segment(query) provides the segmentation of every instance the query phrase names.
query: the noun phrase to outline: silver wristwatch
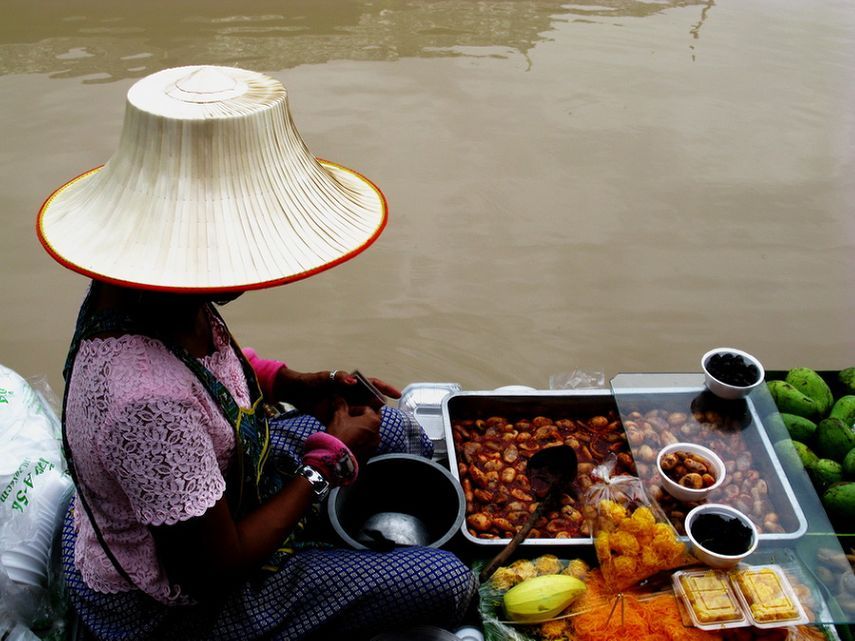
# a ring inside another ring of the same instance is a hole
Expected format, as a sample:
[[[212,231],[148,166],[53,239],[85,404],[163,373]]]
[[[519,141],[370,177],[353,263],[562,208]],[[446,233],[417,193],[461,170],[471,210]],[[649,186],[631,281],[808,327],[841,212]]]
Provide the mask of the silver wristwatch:
[[[319,502],[323,501],[329,493],[330,489],[330,485],[327,479],[316,469],[310,465],[303,465],[297,470],[297,474],[307,479],[315,495],[315,500]]]

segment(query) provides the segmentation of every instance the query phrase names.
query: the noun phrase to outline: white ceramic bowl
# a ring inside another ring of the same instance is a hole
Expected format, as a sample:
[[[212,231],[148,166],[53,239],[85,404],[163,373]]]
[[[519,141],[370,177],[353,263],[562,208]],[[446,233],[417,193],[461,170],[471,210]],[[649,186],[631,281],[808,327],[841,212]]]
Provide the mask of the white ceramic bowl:
[[[657,456],[657,470],[661,478],[662,487],[675,498],[684,502],[696,502],[704,499],[714,490],[721,486],[727,473],[723,462],[720,457],[711,450],[703,446],[686,442],[679,442],[668,445],[661,449]],[[708,461],[714,468],[715,483],[702,489],[694,489],[681,485],[669,478],[661,467],[661,463],[664,456],[677,451],[685,451],[699,456]]]
[[[717,396],[724,399],[735,399],[744,398],[763,383],[765,376],[765,370],[758,359],[744,351],[728,347],[722,347],[711,350],[704,354],[701,360],[701,364],[705,377],[705,384],[710,391]],[[707,365],[711,357],[717,354],[727,354],[727,353],[741,356],[744,362],[752,364],[758,369],[758,379],[749,386],[737,386],[726,383],[713,376],[707,369]]]
[[[687,535],[691,543],[693,553],[700,561],[713,568],[726,568],[733,567],[753,553],[758,545],[758,532],[752,521],[741,511],[723,504],[709,503],[694,508],[687,515],[684,522]],[[703,514],[718,514],[723,516],[737,519],[751,530],[751,542],[744,553],[737,555],[726,555],[714,552],[702,546],[694,537],[692,533],[692,526],[697,517]]]

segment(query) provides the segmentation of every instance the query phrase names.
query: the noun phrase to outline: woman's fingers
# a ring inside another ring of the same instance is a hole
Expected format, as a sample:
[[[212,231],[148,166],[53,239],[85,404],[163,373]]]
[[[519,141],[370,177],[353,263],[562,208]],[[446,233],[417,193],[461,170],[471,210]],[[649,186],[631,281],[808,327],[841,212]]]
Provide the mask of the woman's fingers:
[[[328,374],[324,377],[326,382],[336,388],[341,388],[342,386],[346,389],[358,383],[358,379],[353,375],[343,370],[330,370]],[[369,376],[368,380],[384,395],[391,398],[397,399],[401,397],[401,391],[383,380]]]
[[[355,377],[343,370],[331,370],[327,378],[333,386],[344,385],[352,385],[357,382]]]
[[[401,391],[389,384],[380,379],[374,378],[368,379],[385,395],[391,398],[397,399],[401,397]]]
[[[338,437],[359,456],[366,456],[371,454],[379,444],[380,438],[380,416],[378,412],[367,406],[349,406],[343,398],[335,398],[335,414],[327,429],[328,433]]]

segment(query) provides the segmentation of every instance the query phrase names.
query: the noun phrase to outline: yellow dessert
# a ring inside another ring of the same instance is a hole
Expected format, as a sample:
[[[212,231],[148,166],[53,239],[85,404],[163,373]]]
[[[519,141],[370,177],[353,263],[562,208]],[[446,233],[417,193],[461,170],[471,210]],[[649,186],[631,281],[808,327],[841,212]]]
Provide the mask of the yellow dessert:
[[[770,568],[757,568],[734,572],[735,582],[743,595],[753,618],[759,623],[772,623],[785,622],[799,617],[800,613],[795,603],[786,592],[779,574]]]
[[[684,575],[679,578],[681,586],[691,608],[698,622],[702,624],[719,623],[727,623],[742,620],[744,617],[724,577],[719,573],[710,571],[705,573]]]

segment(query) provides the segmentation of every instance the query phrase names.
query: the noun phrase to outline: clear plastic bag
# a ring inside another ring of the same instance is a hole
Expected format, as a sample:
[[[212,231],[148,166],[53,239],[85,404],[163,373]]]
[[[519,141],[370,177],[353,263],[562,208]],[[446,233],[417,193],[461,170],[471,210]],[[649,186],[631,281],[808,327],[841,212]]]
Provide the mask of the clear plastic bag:
[[[0,618],[0,638],[4,641],[39,641],[39,637],[34,634],[29,628],[11,619],[7,620]]]
[[[564,372],[562,372],[551,375],[549,379],[549,389],[553,390],[570,389],[600,389],[605,387],[605,373],[601,370],[588,370],[575,369]]]
[[[617,458],[611,457],[592,472],[594,483],[583,495],[584,513],[592,532],[595,550],[606,585],[615,593],[636,585],[662,571],[683,567],[693,562],[686,545],[680,541],[676,531],[656,504],[649,499],[639,478],[627,475],[613,475]]]

